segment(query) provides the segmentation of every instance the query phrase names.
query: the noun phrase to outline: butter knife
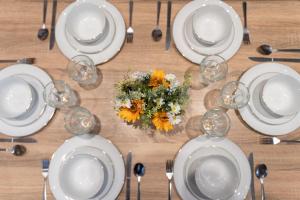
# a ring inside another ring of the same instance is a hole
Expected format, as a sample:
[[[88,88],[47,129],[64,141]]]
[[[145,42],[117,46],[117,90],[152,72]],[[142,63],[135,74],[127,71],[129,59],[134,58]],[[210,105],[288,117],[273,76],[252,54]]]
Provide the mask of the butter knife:
[[[251,200],[255,200],[255,194],[254,179],[254,161],[253,152],[251,152],[248,157],[248,159],[251,171],[251,181],[250,188],[251,196]]]
[[[126,200],[130,200],[130,190],[131,184],[130,186],[131,182],[131,176],[132,160],[132,152],[129,152],[127,156],[126,167]]]
[[[29,138],[29,137],[27,138],[0,138],[0,142],[10,142],[25,143],[37,143],[37,140],[33,138]]]
[[[55,32],[56,16],[57,4],[57,0],[53,0],[52,15],[51,28],[50,39],[49,48],[50,50],[53,49],[55,42]]]
[[[168,0],[167,16],[167,22],[166,37],[166,42],[165,47],[167,51],[170,47],[171,39],[171,17],[172,1],[170,0]]]
[[[260,57],[248,57],[250,60],[258,62],[293,62],[300,63],[300,59],[288,58],[276,58]]]

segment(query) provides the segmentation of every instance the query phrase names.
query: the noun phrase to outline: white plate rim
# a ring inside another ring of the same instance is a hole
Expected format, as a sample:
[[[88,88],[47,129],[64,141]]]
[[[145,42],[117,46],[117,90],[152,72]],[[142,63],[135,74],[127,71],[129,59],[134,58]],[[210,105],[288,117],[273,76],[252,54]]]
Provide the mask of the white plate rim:
[[[251,177],[251,171],[249,163],[245,155],[241,149],[235,144],[226,138],[220,140],[208,139],[208,136],[202,135],[189,141],[179,150],[175,159],[174,168],[174,179],[175,187],[178,193],[182,199],[195,200],[199,200],[190,193],[188,189],[184,183],[184,178],[183,169],[187,158],[191,153],[204,146],[209,146],[220,147],[226,150],[234,156],[237,162],[241,171],[241,178],[237,194],[230,198],[229,200],[243,200],[247,195],[250,187]],[[204,198],[200,200],[205,200]]]
[[[104,63],[108,61],[116,55],[121,49],[123,45],[125,38],[125,23],[123,18],[121,14],[117,8],[108,2],[104,0],[78,0],[66,7],[62,12],[59,17],[56,25],[55,34],[57,44],[61,52],[69,59],[70,59],[77,55],[87,55],[93,60],[96,65]],[[66,37],[65,32],[65,26],[67,15],[74,6],[74,5],[79,3],[90,3],[103,6],[110,13],[114,20],[116,29],[114,38],[111,44],[102,51],[94,54],[88,54],[79,52],[74,49],[69,43]]]
[[[205,56],[197,53],[191,49],[185,40],[184,36],[183,29],[185,23],[185,19],[193,12],[199,8],[199,6],[203,4],[218,5],[229,11],[229,13],[232,19],[235,31],[234,35],[235,35],[231,45],[225,50],[218,55],[222,56],[226,60],[230,59],[239,49],[242,43],[243,33],[243,27],[239,16],[233,8],[227,4],[222,1],[218,0],[194,0],[185,5],[177,14],[174,21],[173,28],[173,36],[176,47],[181,54],[187,59],[196,64],[200,64],[202,60]]]
[[[48,124],[48,123],[52,118],[55,112],[55,108],[48,106],[47,105],[44,111],[44,112],[40,117],[40,118],[35,121],[31,124],[29,124],[25,126],[14,126],[7,124],[4,122],[0,120],[0,133],[2,133],[9,136],[17,137],[21,137],[30,135],[37,132]],[[27,74],[34,77],[40,81],[43,85],[45,87],[48,83],[52,82],[52,80],[48,73],[43,70],[40,68],[33,65],[25,64],[14,64],[16,65],[12,65],[5,68],[0,71],[0,79],[2,79],[12,75],[24,74],[26,75]]]
[[[113,145],[111,141],[106,139],[99,135],[95,135],[90,138],[83,136],[75,136],[67,140],[56,150],[52,156],[50,163],[49,170],[49,182],[50,188],[52,192],[56,199],[63,200],[71,200],[65,196],[61,188],[60,189],[58,178],[60,165],[62,164],[61,160],[65,158],[68,154],[68,153],[77,148],[84,146],[88,146],[92,147],[99,148],[107,153],[110,157],[115,166],[115,181],[114,181],[110,191],[107,194],[102,200],[107,200],[116,199],[120,193],[122,188],[124,184],[125,176],[125,167],[123,157],[115,145]],[[96,197],[92,199],[97,199]]]
[[[251,127],[255,130],[266,135],[277,136],[281,135],[285,135],[299,128],[300,124],[299,125],[300,117],[300,112],[296,114],[296,116],[292,119],[286,123],[276,125],[275,123],[271,125],[263,122],[256,117],[252,112],[248,106],[245,107],[238,110],[243,120]],[[289,67],[289,66],[274,62],[267,62],[265,63],[257,64],[244,73],[240,79],[246,86],[249,86],[254,79],[260,74],[269,73],[280,73],[288,75],[300,81],[300,75],[296,71]]]

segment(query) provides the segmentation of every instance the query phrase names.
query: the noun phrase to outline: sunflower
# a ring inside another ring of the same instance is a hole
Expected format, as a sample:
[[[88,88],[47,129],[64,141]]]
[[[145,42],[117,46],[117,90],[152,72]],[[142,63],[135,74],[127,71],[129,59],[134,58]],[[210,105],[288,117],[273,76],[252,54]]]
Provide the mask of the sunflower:
[[[155,113],[153,118],[152,121],[152,122],[156,128],[156,129],[165,131],[166,132],[167,132],[173,129],[173,125],[170,122],[166,112],[159,112]]]
[[[119,113],[119,117],[128,122],[130,122],[134,123],[135,121],[140,119],[140,116],[143,112],[143,100],[133,100],[132,102],[132,106],[130,108],[122,107],[120,108]]]
[[[164,71],[160,70],[154,70],[152,74],[151,75],[150,81],[149,84],[150,87],[155,87],[153,88],[160,86],[160,85],[164,85],[164,87],[168,88],[170,85],[170,83],[165,80],[165,75]]]

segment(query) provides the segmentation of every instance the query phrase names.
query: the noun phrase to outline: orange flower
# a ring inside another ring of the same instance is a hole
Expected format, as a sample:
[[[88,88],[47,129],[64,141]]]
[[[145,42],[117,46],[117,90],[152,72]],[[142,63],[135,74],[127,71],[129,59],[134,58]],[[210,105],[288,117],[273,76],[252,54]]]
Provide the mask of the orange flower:
[[[167,132],[173,129],[173,125],[170,123],[166,112],[159,112],[155,113],[153,118],[152,121],[152,122],[156,128],[156,129]]]
[[[151,76],[149,85],[150,87],[154,87],[154,88],[159,86],[161,85],[165,85],[163,86],[167,88],[171,85],[165,80],[165,75],[164,71],[160,70],[154,70]]]
[[[119,117],[126,121],[126,122],[130,122],[134,123],[135,121],[140,119],[140,116],[143,112],[143,100],[134,100],[133,99],[131,108],[121,107],[119,111]]]

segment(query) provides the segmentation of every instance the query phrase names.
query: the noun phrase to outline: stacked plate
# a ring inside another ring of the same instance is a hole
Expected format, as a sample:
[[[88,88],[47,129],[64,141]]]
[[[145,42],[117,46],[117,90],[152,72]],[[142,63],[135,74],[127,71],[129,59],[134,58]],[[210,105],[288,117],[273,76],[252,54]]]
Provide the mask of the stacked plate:
[[[264,63],[255,66],[243,74],[240,80],[242,82],[249,88],[250,98],[248,106],[239,110],[243,120],[247,123],[254,129],[262,133],[269,135],[282,135],[290,133],[299,127],[300,113],[300,107],[299,103],[300,99],[300,75],[295,71],[289,67],[278,63]]]
[[[202,59],[207,55],[219,54],[222,58],[228,59],[232,57],[238,50],[241,44],[243,35],[243,28],[239,17],[232,7],[231,7],[222,1],[218,0],[198,0],[196,1],[192,1],[184,6],[177,15],[174,22],[173,31],[173,35],[176,46],[183,56],[189,60],[196,63],[201,63]]]
[[[88,136],[84,135],[74,137],[68,140],[53,154],[49,169],[49,181],[50,187],[56,199],[65,200],[80,200],[84,199],[99,200],[109,200],[116,199],[122,189],[124,182],[125,170],[122,156],[114,145],[109,141],[99,136]]]
[[[250,185],[251,177],[250,167],[247,159],[239,147],[227,139],[212,139],[205,136],[201,136],[190,141],[181,148],[176,158],[174,168],[174,179],[176,188],[182,199],[197,200],[219,199],[234,200],[240,200],[245,199]]]
[[[35,66],[24,64],[17,64],[5,68],[0,71],[0,93],[1,97],[0,104],[0,132],[7,135],[15,137],[27,136],[36,132],[45,126],[50,121],[55,111],[55,109],[46,105],[43,97],[44,87],[49,83],[53,81],[46,72]]]
[[[105,0],[78,0],[71,4],[62,12],[56,25],[56,39],[59,47],[63,54],[70,59],[77,55],[82,54],[88,55],[93,60],[96,65],[107,61],[113,57],[121,48],[125,38],[125,24],[122,16],[116,8]]]

